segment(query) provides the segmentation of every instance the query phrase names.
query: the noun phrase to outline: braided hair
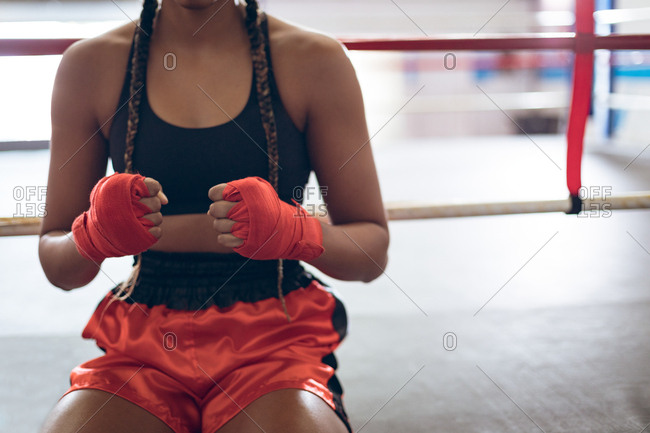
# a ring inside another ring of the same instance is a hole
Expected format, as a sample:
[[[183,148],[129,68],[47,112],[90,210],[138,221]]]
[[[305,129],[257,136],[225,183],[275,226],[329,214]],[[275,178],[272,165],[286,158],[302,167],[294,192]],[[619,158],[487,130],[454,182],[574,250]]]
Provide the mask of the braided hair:
[[[277,193],[279,181],[279,157],[277,139],[277,131],[271,96],[271,92],[269,80],[269,67],[266,54],[266,40],[261,27],[262,23],[266,18],[263,12],[259,11],[257,0],[246,0],[245,24],[249,38],[255,78],[257,97],[260,112],[267,143],[269,181]],[[153,22],[158,6],[158,0],[144,0],[139,25],[135,30],[133,55],[131,61],[131,79],[129,87],[130,97],[128,104],[128,116],[124,160],[126,173],[133,173],[133,151],[138,130],[140,105],[142,98],[142,91],[146,77],[146,73],[150,41],[153,30]],[[131,275],[121,286],[116,296],[119,299],[125,299],[132,294],[138,276],[141,264],[141,255],[137,254]],[[291,320],[287,308],[282,289],[283,273],[283,261],[279,258],[277,268],[277,281],[278,295],[287,319]]]

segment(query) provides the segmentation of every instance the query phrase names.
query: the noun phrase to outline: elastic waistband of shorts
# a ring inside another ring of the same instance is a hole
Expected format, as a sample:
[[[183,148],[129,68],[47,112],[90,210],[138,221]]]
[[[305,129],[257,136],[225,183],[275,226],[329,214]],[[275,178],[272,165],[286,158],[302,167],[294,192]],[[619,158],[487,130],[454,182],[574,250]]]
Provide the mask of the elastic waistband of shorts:
[[[150,307],[162,304],[171,309],[186,310],[196,310],[208,308],[215,305],[221,308],[228,307],[239,301],[248,302],[257,302],[269,298],[278,297],[278,262],[274,260],[252,260],[236,254],[163,252],[157,251],[148,251],[141,254],[141,267],[137,281],[132,294],[125,301],[131,303],[145,304]],[[309,286],[313,280],[323,283],[304,269],[299,261],[283,260],[283,270],[282,293],[287,294],[295,290]],[[119,286],[112,290],[117,293]]]

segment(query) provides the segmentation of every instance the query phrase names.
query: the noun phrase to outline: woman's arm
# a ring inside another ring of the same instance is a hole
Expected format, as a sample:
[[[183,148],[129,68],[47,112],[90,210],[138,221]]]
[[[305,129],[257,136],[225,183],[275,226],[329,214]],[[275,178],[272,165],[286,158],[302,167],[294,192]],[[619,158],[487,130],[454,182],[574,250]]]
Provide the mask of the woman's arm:
[[[89,198],[91,190],[105,174],[108,157],[106,139],[119,97],[130,39],[123,37],[122,27],[111,33],[73,45],[64,55],[58,70],[53,92],[51,154],[46,201],[46,215],[43,221],[39,246],[39,255],[44,272],[53,285],[68,290],[86,285],[97,275],[103,257],[126,255],[124,239],[115,239],[120,236],[129,236],[142,227],[135,221],[136,226],[129,229],[122,218],[106,219],[106,204],[114,211],[132,206],[130,199],[115,189],[123,185],[132,185],[127,181],[121,182],[115,179],[103,183],[91,204]],[[147,177],[141,181],[149,192],[138,190],[139,201],[152,211],[143,216],[154,224],[148,230],[156,240],[162,236],[160,207],[167,202],[159,182]],[[74,219],[88,209],[92,209],[81,221],[76,232],[83,237],[77,243],[70,232]],[[145,242],[141,237],[134,236],[126,245],[129,255],[132,249],[141,250],[135,239]],[[99,233],[86,225],[101,226]],[[80,255],[80,247],[86,257],[95,257],[94,261]],[[110,224],[123,224],[117,228]],[[153,240],[148,236],[147,244]]]
[[[330,276],[343,280],[359,280],[368,282],[381,275],[386,266],[389,235],[387,224],[387,215],[384,209],[368,134],[361,91],[353,67],[343,48],[338,42],[320,35],[314,35],[313,47],[307,51],[311,53],[306,63],[311,84],[308,101],[306,130],[310,159],[320,185],[327,188],[324,198],[331,224],[321,220],[325,253],[309,263]]]
[[[208,194],[213,203],[208,212],[214,218],[213,227],[219,234],[217,241],[222,245],[233,248],[245,257],[270,259],[280,257],[304,260],[336,279],[370,281],[380,276],[386,266],[389,237],[386,218],[369,141],[361,93],[354,71],[343,49],[335,40],[293,27],[282,43],[272,44],[281,54],[273,68],[289,87],[283,87],[292,97],[285,99],[291,106],[293,113],[304,117],[304,123],[299,116],[293,119],[296,124],[304,124],[311,163],[321,186],[326,188],[325,202],[328,206],[328,216],[301,222],[293,221],[296,210],[286,203],[277,207],[272,204],[279,201],[276,192],[269,193],[270,184],[260,179],[248,178],[214,186]],[[237,237],[232,233],[236,220],[240,223]],[[284,235],[276,237],[275,226],[285,230]],[[239,202],[245,203],[239,206],[236,219],[231,212]],[[317,251],[314,244],[322,243],[325,252]],[[255,220],[243,216],[248,213],[256,215]],[[268,219],[262,218],[265,209],[269,210]],[[316,223],[318,234],[314,233],[312,221]],[[291,238],[298,233],[303,239]],[[306,191],[302,196],[309,196],[312,192]],[[249,238],[249,231],[257,234]],[[318,258],[310,259],[317,252]]]
[[[41,228],[39,247],[39,257],[46,276],[53,285],[68,290],[88,284],[98,274],[99,266],[85,259],[78,253],[70,231],[73,219],[88,208],[90,191],[97,181],[105,175],[107,156],[105,142],[100,131],[93,100],[97,91],[96,75],[92,71],[95,54],[89,45],[94,42],[87,41],[73,45],[64,53],[55,79],[51,109],[52,127],[46,209]]]

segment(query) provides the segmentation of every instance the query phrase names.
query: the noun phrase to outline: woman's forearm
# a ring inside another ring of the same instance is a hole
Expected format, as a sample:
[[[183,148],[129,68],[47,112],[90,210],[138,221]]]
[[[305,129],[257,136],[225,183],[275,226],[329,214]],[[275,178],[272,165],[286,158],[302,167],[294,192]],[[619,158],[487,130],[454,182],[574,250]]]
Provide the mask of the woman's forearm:
[[[389,241],[389,233],[385,228],[375,223],[363,222],[335,225],[328,224],[324,219],[319,218],[323,231],[323,245],[325,249],[324,254],[308,263],[314,266],[327,275],[340,280],[371,282],[382,274],[388,261],[387,252]]]
[[[73,240],[72,232],[57,231],[49,232],[41,236],[39,243],[39,256],[42,267],[47,278],[53,285],[64,290],[69,290],[84,286],[93,280],[99,271],[100,266],[85,258],[80,255]]]

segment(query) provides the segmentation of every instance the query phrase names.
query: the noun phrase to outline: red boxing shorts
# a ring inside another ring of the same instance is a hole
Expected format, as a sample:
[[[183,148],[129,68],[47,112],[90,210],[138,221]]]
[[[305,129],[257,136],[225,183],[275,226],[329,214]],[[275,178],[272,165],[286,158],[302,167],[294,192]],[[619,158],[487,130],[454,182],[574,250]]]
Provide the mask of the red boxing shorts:
[[[254,400],[272,391],[290,388],[306,390],[322,398],[350,428],[342,403],[342,389],[335,375],[336,361],[333,352],[345,335],[347,322],[344,308],[340,301],[314,277],[304,271],[298,262],[285,261],[285,301],[292,320],[288,323],[277,294],[277,262],[248,260],[236,254],[186,253],[165,253],[149,251],[143,254],[139,280],[129,301],[114,300],[112,291],[102,300],[83,331],[83,338],[93,338],[106,354],[77,366],[71,373],[71,386],[67,393],[80,389],[99,389],[119,396],[143,408],[158,417],[177,433],[215,432]]]

